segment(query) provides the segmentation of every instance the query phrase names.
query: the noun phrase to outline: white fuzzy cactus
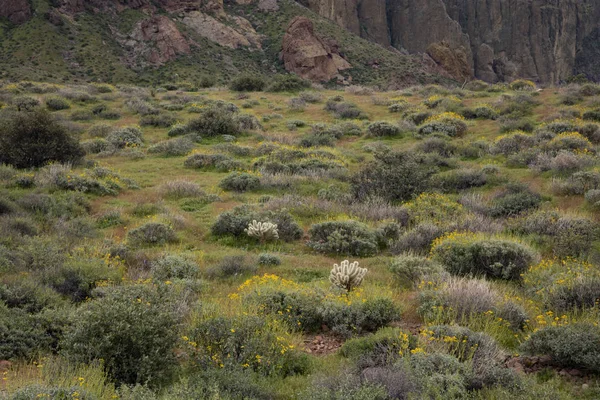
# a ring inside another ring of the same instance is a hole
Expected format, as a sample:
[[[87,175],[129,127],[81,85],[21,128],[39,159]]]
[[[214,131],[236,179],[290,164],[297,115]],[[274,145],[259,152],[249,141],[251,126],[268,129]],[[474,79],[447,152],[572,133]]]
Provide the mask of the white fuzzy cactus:
[[[335,263],[331,271],[329,279],[332,284],[349,292],[360,285],[364,277],[368,270],[365,268],[360,268],[357,261],[351,263],[347,260],[343,260],[339,265]]]
[[[270,222],[258,222],[255,220],[253,220],[244,231],[245,231],[247,235],[251,237],[255,237],[259,239],[261,243],[271,240],[275,240],[279,238],[277,225]]]

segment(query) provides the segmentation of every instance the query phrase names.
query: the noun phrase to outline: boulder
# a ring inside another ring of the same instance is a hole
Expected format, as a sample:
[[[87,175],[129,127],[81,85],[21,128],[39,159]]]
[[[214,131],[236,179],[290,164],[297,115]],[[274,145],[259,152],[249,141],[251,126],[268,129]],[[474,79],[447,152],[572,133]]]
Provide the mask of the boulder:
[[[297,16],[290,23],[283,38],[282,47],[281,58],[287,71],[292,72],[306,79],[314,81],[327,81],[339,76],[341,71],[351,68],[350,63],[339,53],[337,43],[325,40],[319,37],[315,34],[313,24],[311,20],[305,17]]]

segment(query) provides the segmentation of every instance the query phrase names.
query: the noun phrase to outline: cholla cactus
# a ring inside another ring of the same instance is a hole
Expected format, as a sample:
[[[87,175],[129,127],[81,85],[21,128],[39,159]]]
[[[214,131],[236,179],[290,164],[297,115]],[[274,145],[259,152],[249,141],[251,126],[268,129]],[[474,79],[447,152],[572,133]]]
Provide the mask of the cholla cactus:
[[[270,222],[258,222],[255,220],[253,220],[244,231],[251,237],[255,237],[259,239],[261,243],[266,241],[278,239],[278,229],[277,225]]]
[[[349,292],[360,285],[364,277],[367,272],[367,268],[360,268],[357,261],[351,263],[347,260],[343,260],[339,265],[335,263],[331,271],[329,279],[332,284]]]

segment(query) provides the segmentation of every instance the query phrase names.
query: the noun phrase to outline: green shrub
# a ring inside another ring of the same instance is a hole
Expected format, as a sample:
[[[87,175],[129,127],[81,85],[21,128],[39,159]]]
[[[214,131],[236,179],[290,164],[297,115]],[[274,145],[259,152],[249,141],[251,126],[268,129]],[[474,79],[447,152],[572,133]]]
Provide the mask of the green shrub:
[[[345,357],[357,360],[361,358],[368,358],[380,365],[391,364],[417,347],[417,338],[410,333],[406,333],[398,328],[383,328],[372,334],[362,337],[349,340],[344,343],[340,350],[340,354]]]
[[[31,384],[20,388],[14,392],[10,398],[10,400],[31,400],[43,398],[52,399],[68,399],[91,400],[95,400],[97,399],[96,395],[78,385],[66,388],[68,387],[51,386],[39,384]]]
[[[336,118],[345,119],[368,119],[368,117],[358,106],[354,104],[341,101],[336,101],[328,100],[325,106],[325,110],[333,113]]]
[[[242,163],[234,159],[227,155],[221,154],[207,154],[197,153],[188,157],[184,163],[184,166],[191,168],[199,168],[208,169],[213,168],[220,172],[225,172],[242,168]]]
[[[258,263],[259,265],[270,266],[276,266],[281,264],[281,260],[277,255],[265,253],[261,253],[258,257]]]
[[[243,172],[232,172],[219,183],[219,187],[225,190],[229,190],[239,192],[243,192],[255,190],[260,187],[260,180],[258,176]]]
[[[514,216],[526,211],[538,208],[542,201],[542,197],[525,186],[512,184],[510,184],[493,198],[489,212],[492,217],[501,217]]]
[[[389,297],[365,297],[356,291],[350,293],[337,296],[326,293],[321,290],[295,284],[277,277],[266,275],[262,277],[254,277],[245,284],[240,296],[241,300],[246,304],[256,305],[259,309],[288,323],[291,328],[306,332],[319,332],[325,330],[330,330],[334,333],[346,337],[367,332],[372,332],[386,325],[400,317],[400,311]]]
[[[157,115],[146,115],[141,117],[140,122],[140,126],[150,126],[158,128],[168,128],[172,126],[177,122],[177,118],[175,116],[168,114],[159,114]]]
[[[73,316],[73,323],[65,333],[65,337],[62,343],[63,354],[71,361],[86,363],[95,360],[102,359],[109,376],[117,382],[127,384],[144,384],[157,385],[169,381],[176,363],[174,348],[178,338],[178,320],[171,304],[153,288],[139,285],[133,286],[116,287],[105,291],[104,295],[82,305]]]
[[[188,154],[192,151],[194,147],[194,143],[190,140],[186,138],[178,138],[160,142],[148,148],[148,153],[154,154],[158,154],[167,157],[172,157],[183,156]]]
[[[244,74],[246,75],[241,75],[231,80],[229,84],[229,88],[234,91],[245,91],[249,92],[256,91],[262,91],[266,84],[265,80],[261,76],[248,74]]]
[[[395,136],[400,133],[400,128],[397,126],[387,122],[383,121],[380,121],[372,123],[368,126],[368,131],[371,136],[376,137],[386,137]]]
[[[220,214],[211,229],[212,234],[216,236],[221,236],[248,237],[244,231],[253,220],[264,222],[270,222],[277,225],[278,231],[279,239],[287,242],[299,239],[303,236],[303,231],[287,211],[258,211],[248,206],[243,205]]]
[[[67,297],[74,302],[81,302],[90,297],[92,292],[96,287],[97,282],[104,281],[119,282],[122,277],[122,273],[116,266],[107,264],[101,259],[88,258],[81,260],[70,260],[58,269],[47,269],[42,272],[42,281],[59,293]]]
[[[169,137],[173,137],[185,135],[189,132],[188,131],[187,125],[179,124],[175,124],[169,129],[168,134]]]
[[[127,127],[111,132],[105,139],[115,147],[121,149],[127,147],[140,147],[143,143],[142,131],[135,127]]]
[[[45,103],[47,108],[52,111],[56,111],[68,109],[70,108],[70,104],[64,99],[60,97],[54,97],[46,99]]]
[[[32,111],[36,109],[41,103],[35,98],[26,96],[19,96],[12,99],[12,104],[16,107],[18,111]]]
[[[272,82],[268,85],[266,90],[270,92],[297,92],[305,89],[310,88],[311,84],[310,82],[294,74],[287,74],[285,75],[280,75],[276,76]]]
[[[236,120],[234,113],[223,107],[211,106],[211,107],[204,109],[199,117],[188,122],[186,126],[189,133],[197,132],[197,133],[207,137],[212,137],[224,135],[238,136],[241,132],[240,126]]]
[[[308,246],[319,252],[358,256],[370,256],[376,253],[378,249],[377,242],[377,236],[364,224],[351,220],[349,221],[334,221],[321,223],[313,225],[309,231],[310,238]]]
[[[19,168],[25,168],[40,167],[52,161],[66,163],[77,163],[85,153],[76,140],[69,135],[64,127],[59,124],[45,111],[39,110],[37,111],[12,113],[4,114],[0,121],[0,164],[4,163]]]
[[[438,189],[443,192],[454,192],[467,189],[484,186],[487,182],[487,177],[481,170],[463,169],[453,170],[436,174],[431,177],[431,186]]]
[[[170,226],[161,223],[150,222],[129,231],[127,236],[129,242],[133,245],[163,245],[167,243],[171,243],[177,241],[177,236]]]
[[[0,358],[5,360],[22,359],[30,359],[37,356],[39,352],[50,351],[51,339],[44,330],[39,320],[34,316],[19,308],[10,308],[0,301]]]
[[[235,256],[227,256],[223,258],[217,266],[208,271],[208,276],[213,277],[228,278],[237,276],[255,274],[257,267],[248,263],[244,255],[237,255]]]
[[[383,152],[375,154],[375,160],[369,163],[351,178],[352,190],[354,197],[360,200],[365,200],[374,197],[380,197],[389,201],[407,201],[426,190],[428,186],[430,177],[436,170],[428,166],[416,155],[405,152]]]
[[[546,355],[551,357],[554,364],[562,367],[583,369],[593,373],[600,373],[600,340],[600,328],[595,325],[583,323],[577,323],[564,326],[559,326],[547,327],[532,333],[529,339],[521,346],[521,350],[527,354],[538,355]]]
[[[420,283],[422,279],[440,274],[444,269],[442,265],[437,262],[426,257],[408,253],[395,257],[390,264],[390,271],[399,282],[406,287],[411,287]]]
[[[538,256],[529,246],[512,240],[493,237],[487,238],[482,235],[453,233],[436,240],[431,249],[433,259],[441,263],[450,273],[458,275],[470,275],[509,280],[520,280],[522,275],[536,260]]]
[[[193,279],[197,277],[200,271],[197,263],[190,259],[180,255],[166,255],[154,261],[153,260],[151,269],[153,278],[158,281],[165,281],[173,279]]]
[[[600,122],[600,111],[596,110],[591,110],[584,112],[582,115],[582,119],[588,121]]]
[[[95,138],[95,139],[84,141],[80,143],[82,148],[86,154],[97,154],[103,152],[109,151],[112,149],[112,145],[104,139],[100,138]]]

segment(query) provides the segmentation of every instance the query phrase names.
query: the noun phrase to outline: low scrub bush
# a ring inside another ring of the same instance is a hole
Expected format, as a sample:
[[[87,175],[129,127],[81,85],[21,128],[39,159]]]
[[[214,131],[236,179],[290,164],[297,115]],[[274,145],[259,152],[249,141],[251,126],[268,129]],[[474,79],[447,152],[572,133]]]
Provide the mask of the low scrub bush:
[[[171,181],[164,184],[159,189],[162,195],[166,197],[176,199],[189,198],[200,197],[204,197],[206,194],[199,185],[193,182],[182,180],[178,180],[174,181]]]
[[[151,126],[157,128],[168,128],[172,126],[177,122],[177,118],[173,115],[167,114],[158,114],[156,115],[146,115],[141,117],[140,122],[140,126]]]
[[[394,258],[389,267],[390,271],[401,285],[408,288],[415,286],[425,279],[441,274],[444,270],[443,266],[437,262],[426,257],[413,254],[414,253],[405,253]]]
[[[46,106],[49,110],[54,111],[64,110],[70,108],[70,104],[64,99],[59,97],[53,97],[45,100]]]
[[[232,172],[219,183],[219,187],[223,189],[238,192],[243,192],[255,190],[259,188],[261,183],[259,177],[255,175],[243,172]]]
[[[302,230],[287,211],[269,211],[263,210],[259,211],[247,206],[239,206],[230,211],[227,211],[219,215],[216,222],[212,225],[211,232],[216,236],[225,236],[229,235],[240,238],[247,236],[245,230],[253,220],[270,222],[277,225],[279,239],[285,241],[293,241],[301,238],[303,234]]]
[[[229,111],[224,107],[212,106],[207,108],[203,109],[199,117],[188,122],[186,126],[189,133],[195,132],[206,137],[213,137],[223,135],[237,136],[242,132],[239,125],[235,118],[234,112]]]
[[[255,265],[250,264],[244,255],[237,255],[233,256],[226,256],[213,268],[208,271],[208,276],[211,277],[227,278],[255,274],[257,269]]]
[[[175,242],[177,239],[176,235],[172,228],[166,224],[154,222],[150,222],[129,231],[127,236],[130,243],[135,246],[154,245],[163,245],[169,243]]]
[[[527,354],[550,356],[555,365],[562,367],[583,369],[592,373],[600,373],[600,346],[597,345],[600,341],[600,328],[595,325],[583,323],[571,324],[572,325],[547,327],[532,333],[529,339],[521,346],[521,350]]]
[[[194,143],[187,138],[178,138],[160,142],[148,148],[148,153],[154,154],[158,154],[167,157],[172,157],[183,156],[188,154],[192,151],[194,147]]]
[[[435,172],[435,168],[430,167],[420,158],[414,154],[403,152],[384,152],[375,154],[375,160],[370,162],[351,178],[352,190],[354,197],[362,201],[375,197],[380,197],[388,201],[405,201],[410,200],[428,188],[430,176]]]
[[[494,217],[501,217],[514,216],[526,211],[538,208],[542,201],[542,198],[539,194],[532,191],[525,186],[513,184],[508,186],[502,191],[494,196],[491,202],[489,214]]]
[[[143,144],[143,140],[142,131],[135,127],[127,127],[111,132],[105,139],[110,143],[116,148],[120,149],[125,148],[138,147]]]
[[[397,126],[387,122],[383,121],[380,121],[372,123],[368,126],[368,131],[370,136],[377,137],[389,137],[398,135],[400,132],[400,128]]]
[[[277,255],[266,253],[260,253],[258,257],[258,263],[259,265],[268,266],[277,266],[281,264],[281,260]]]
[[[241,169],[243,165],[238,161],[224,154],[207,154],[197,153],[188,157],[184,163],[185,166],[190,168],[209,169],[213,168],[220,172],[227,172],[232,170]]]
[[[374,254],[378,251],[377,240],[377,235],[365,225],[355,221],[338,221],[326,222],[313,225],[309,231],[310,239],[308,246],[319,252],[347,255],[360,256],[369,256]]]
[[[326,104],[325,110],[331,112],[336,118],[345,119],[368,119],[368,117],[356,104],[340,101],[334,101],[330,99]]]
[[[198,264],[189,258],[181,255],[173,255],[167,254],[152,262],[151,270],[153,278],[158,281],[165,281],[175,279],[194,279],[198,277],[200,270]]]
[[[279,75],[275,77],[271,83],[267,86],[266,90],[270,92],[297,92],[305,89],[310,88],[311,84],[310,82],[294,74],[287,74],[285,75]]]
[[[444,134],[450,137],[459,137],[464,135],[467,131],[467,127],[463,117],[457,114],[449,112],[435,115],[425,120],[419,128],[418,132],[422,135],[430,135],[434,133],[439,133]]]
[[[258,91],[262,91],[266,85],[265,80],[261,76],[253,75],[241,75],[230,81],[229,88],[234,91],[247,92]]]
[[[471,188],[484,186],[487,182],[487,176],[481,170],[463,169],[453,170],[436,174],[431,177],[431,186],[443,192],[454,192]]]
[[[538,256],[536,252],[528,246],[519,242],[499,237],[486,238],[484,235],[452,233],[437,239],[433,244],[431,252],[433,259],[443,264],[450,273],[458,275],[464,275],[483,276],[491,278],[510,280],[520,280],[522,274],[537,260]]]
[[[340,350],[340,354],[344,357],[355,360],[368,359],[372,362],[378,365],[391,365],[401,357],[408,354],[417,347],[417,338],[411,334],[405,332],[398,328],[382,328],[376,332],[363,337],[351,339],[345,342]]]

